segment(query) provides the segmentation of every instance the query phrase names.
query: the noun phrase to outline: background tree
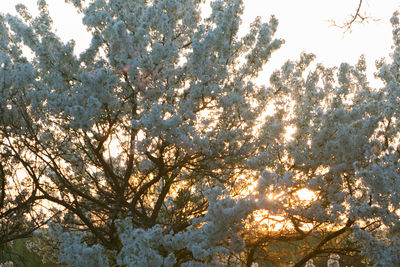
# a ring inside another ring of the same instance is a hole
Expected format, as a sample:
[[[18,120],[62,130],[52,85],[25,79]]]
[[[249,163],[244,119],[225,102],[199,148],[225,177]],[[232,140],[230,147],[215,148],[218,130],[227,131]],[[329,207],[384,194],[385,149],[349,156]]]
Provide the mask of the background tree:
[[[0,247],[7,246],[10,241],[27,237],[31,235],[35,230],[46,224],[46,216],[40,211],[40,207],[38,201],[42,197],[37,196],[35,190],[29,191],[29,182],[17,181],[5,173],[13,171],[0,166],[0,243]],[[7,160],[3,154],[2,160],[3,158],[2,164],[5,164]]]
[[[56,256],[58,262],[72,266],[159,266],[250,265],[256,261],[268,261],[282,244],[291,244],[297,248],[279,252],[282,264],[293,260],[299,267],[316,256],[334,253],[349,255],[366,253],[374,264],[386,266],[398,264],[398,164],[399,154],[396,149],[398,136],[398,50],[393,52],[393,63],[379,62],[379,75],[386,85],[378,90],[368,87],[363,57],[355,67],[343,63],[339,68],[311,67],[314,55],[302,54],[298,61],[290,61],[270,77],[270,86],[258,86],[252,82],[272,54],[284,41],[273,38],[278,22],[273,16],[267,24],[257,17],[244,37],[237,36],[243,7],[242,1],[212,1],[210,17],[203,18],[201,12],[202,1],[171,0],[157,1],[71,1],[84,16],[83,22],[93,37],[89,48],[78,56],[74,52],[74,41],[63,44],[53,31],[45,0],[39,0],[40,15],[34,19],[22,4],[16,7],[21,17],[2,16],[0,56],[2,72],[0,131],[0,150],[10,169],[20,167],[24,170],[10,173],[10,179],[26,181],[19,186],[32,193],[20,194],[30,204],[40,203],[47,207],[47,216],[53,221],[48,230],[42,230],[36,248]],[[269,230],[256,222],[261,219],[282,221],[286,227]],[[398,18],[392,18],[396,48],[398,44]],[[291,138],[284,137],[290,128],[297,130]],[[309,201],[301,197],[302,192],[311,192]],[[32,55],[24,56],[22,47],[28,47]],[[31,213],[38,210],[29,204]]]

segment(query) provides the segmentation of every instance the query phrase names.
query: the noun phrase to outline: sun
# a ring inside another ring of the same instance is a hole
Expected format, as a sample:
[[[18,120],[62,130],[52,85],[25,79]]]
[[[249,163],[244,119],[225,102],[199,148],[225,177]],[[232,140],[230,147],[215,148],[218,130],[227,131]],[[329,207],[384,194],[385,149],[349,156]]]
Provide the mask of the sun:
[[[252,220],[248,222],[254,227],[258,228],[261,231],[273,232],[284,231],[291,231],[295,229],[291,221],[282,214],[273,214],[267,209],[260,209],[255,211],[252,215]],[[308,205],[314,201],[317,197],[316,193],[311,190],[307,188],[302,188],[295,191],[292,196],[293,200],[300,205]],[[258,181],[255,180],[248,186],[244,193],[248,195],[252,195],[254,196],[258,195],[257,188]],[[282,197],[289,195],[284,192],[279,193],[268,193],[264,196],[270,200],[279,202]],[[303,224],[300,228],[303,230],[308,230],[313,225]]]

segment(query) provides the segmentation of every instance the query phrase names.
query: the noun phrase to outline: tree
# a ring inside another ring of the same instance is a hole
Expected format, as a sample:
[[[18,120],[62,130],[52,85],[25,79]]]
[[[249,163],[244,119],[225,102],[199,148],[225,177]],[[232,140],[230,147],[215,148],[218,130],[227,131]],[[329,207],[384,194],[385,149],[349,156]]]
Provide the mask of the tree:
[[[42,205],[47,209],[41,222],[51,219],[50,228],[40,230],[36,248],[57,258],[59,262],[72,266],[170,266],[245,265],[275,259],[285,263],[291,260],[299,266],[318,256],[333,253],[344,255],[366,255],[372,263],[385,266],[398,264],[399,188],[398,115],[398,47],[393,51],[393,63],[380,62],[378,75],[386,85],[376,90],[368,86],[363,57],[355,67],[344,63],[338,68],[325,68],[321,63],[312,69],[313,54],[302,54],[299,60],[288,62],[271,76],[269,86],[258,86],[252,82],[272,54],[284,41],[272,38],[279,22],[273,17],[265,24],[257,17],[246,36],[237,35],[243,8],[242,1],[212,1],[210,17],[203,18],[201,12],[202,0],[126,1],[118,0],[70,1],[84,16],[83,22],[92,36],[90,47],[78,56],[74,52],[74,42],[62,43],[53,31],[45,0],[39,0],[40,15],[34,19],[23,5],[16,6],[21,18],[3,14],[1,22],[1,91],[0,142],[2,161],[12,180],[24,182],[10,189],[23,188],[32,194],[20,194],[22,199],[31,199],[30,212]],[[393,16],[395,47],[399,44],[399,20]],[[271,221],[281,221],[282,227],[272,229]],[[23,52],[22,47],[28,47],[32,54],[28,59]],[[290,128],[296,129],[291,138],[284,137]],[[308,201],[300,195],[305,192],[311,192]],[[15,196],[8,192],[10,201]],[[263,219],[269,224],[257,223]]]

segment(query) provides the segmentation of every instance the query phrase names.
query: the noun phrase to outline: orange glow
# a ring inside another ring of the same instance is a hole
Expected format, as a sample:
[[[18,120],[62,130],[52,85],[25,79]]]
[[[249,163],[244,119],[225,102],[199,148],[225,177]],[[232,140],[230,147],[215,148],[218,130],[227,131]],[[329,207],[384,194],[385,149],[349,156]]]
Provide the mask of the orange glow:
[[[293,136],[296,131],[296,127],[294,126],[288,126],[284,128],[286,129],[285,130],[284,137],[286,141],[291,141],[295,138]]]
[[[298,190],[296,193],[297,196],[299,197],[300,201],[310,202],[315,200],[316,198],[316,196],[314,192],[306,188],[305,188]]]
[[[254,218],[254,223],[259,227],[261,227],[267,231],[272,231],[274,232],[279,231],[284,229],[287,230],[293,229],[288,220],[281,216],[276,216],[270,215],[268,211],[266,210],[258,210],[253,214]]]
[[[271,215],[268,210],[256,210],[252,215],[253,220],[249,222],[261,231],[277,232],[278,231],[291,231],[295,229],[291,221],[282,215]],[[306,188],[303,188],[296,191],[293,195],[294,200],[297,200],[300,205],[304,205],[309,203],[315,200],[317,196],[314,192]],[[256,180],[250,184],[245,192],[248,195],[253,195],[257,194],[256,190],[257,182]],[[270,193],[266,194],[266,197],[271,200],[275,200],[279,201],[279,198],[287,194],[284,192],[280,193]],[[300,226],[300,229],[307,231],[312,228],[312,224],[304,224]]]

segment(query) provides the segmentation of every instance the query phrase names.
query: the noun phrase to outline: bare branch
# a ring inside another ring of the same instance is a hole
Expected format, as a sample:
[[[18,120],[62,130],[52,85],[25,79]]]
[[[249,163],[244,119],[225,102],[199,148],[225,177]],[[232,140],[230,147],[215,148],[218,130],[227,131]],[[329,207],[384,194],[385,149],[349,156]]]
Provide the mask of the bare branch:
[[[379,21],[379,19],[372,16],[367,15],[366,11],[362,12],[363,7],[365,6],[365,2],[363,0],[359,0],[358,5],[354,13],[349,15],[349,18],[343,23],[339,23],[339,24],[333,19],[328,21],[330,22],[332,26],[344,29],[344,32],[351,32],[354,24],[359,24],[368,23],[371,21],[375,22]]]

